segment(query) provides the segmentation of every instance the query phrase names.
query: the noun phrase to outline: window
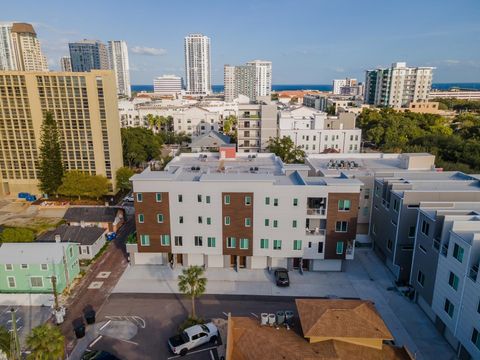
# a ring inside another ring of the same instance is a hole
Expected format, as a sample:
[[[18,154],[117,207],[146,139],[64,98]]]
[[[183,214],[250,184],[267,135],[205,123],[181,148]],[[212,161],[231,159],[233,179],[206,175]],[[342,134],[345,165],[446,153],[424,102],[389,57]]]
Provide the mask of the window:
[[[323,242],[319,242],[318,245],[318,253],[323,253],[324,242],[323,244]]]
[[[206,221],[207,225],[211,225],[211,218],[209,217],[207,217]]]
[[[293,200],[293,206],[298,206],[298,200],[299,199],[295,198]]]
[[[11,288],[15,288],[16,286],[16,284],[15,277],[12,276],[8,276],[7,279],[8,283],[8,287]]]
[[[162,202],[162,193],[156,193],[156,202]]]
[[[231,221],[230,216],[225,216],[224,220],[224,224],[226,225],[230,225]]]
[[[444,305],[444,311],[451,317],[453,317],[454,311],[454,306],[446,297]]]
[[[480,338],[478,330],[475,328],[473,328],[471,339],[472,343],[480,350]]]
[[[210,247],[215,247],[216,245],[216,241],[215,237],[208,237],[207,240],[207,246]]]
[[[365,189],[364,192],[364,199],[369,199],[370,195],[370,189]]]
[[[292,227],[295,228],[297,227],[297,220],[293,220],[292,223]]]
[[[202,224],[203,222],[203,217],[202,216],[198,216],[198,220],[197,220],[199,224]]]
[[[394,199],[393,206],[394,211],[397,212],[399,211],[399,201],[396,199]]]
[[[457,244],[454,245],[453,253],[453,257],[457,259],[459,262],[463,262],[464,249]]]
[[[142,214],[138,214],[138,222],[140,223],[144,223],[144,215]]]
[[[274,206],[278,206],[278,200],[276,197],[274,200]]]
[[[269,226],[269,219],[265,219],[264,222],[265,226]]]
[[[236,238],[234,237],[227,237],[227,242],[226,247],[229,248],[235,248],[236,246]]]
[[[197,197],[197,202],[202,202],[202,195],[198,194]]]
[[[240,241],[240,249],[248,249],[249,242],[248,238],[241,238]]]
[[[423,272],[419,270],[417,276],[417,281],[423,288],[425,280],[425,276]]]
[[[8,271],[12,271],[13,269],[13,265],[11,264],[5,264],[5,270]]]
[[[43,277],[36,276],[32,276],[31,278],[30,276],[30,283],[32,288],[39,288],[43,287]]]
[[[211,200],[210,196],[206,196],[206,202],[208,205],[211,201]]]
[[[41,270],[45,271],[48,270],[48,264],[41,264]],[[88,250],[88,247],[87,248]]]
[[[393,246],[393,243],[391,239],[388,239],[387,244],[387,249],[391,251]]]
[[[73,246],[69,248],[70,257],[73,257]]]
[[[410,226],[409,229],[408,233],[408,237],[412,238],[415,237],[416,227],[417,226]]]
[[[143,200],[143,195],[142,193],[138,193],[136,194],[137,202],[142,202]]]
[[[422,222],[421,232],[425,235],[428,236],[429,234],[429,225],[430,227],[429,223],[427,223],[424,219]]]
[[[230,195],[225,195],[224,198],[224,204],[229,205],[230,203]]]
[[[302,241],[300,240],[294,240],[293,245],[293,250],[301,250],[302,248]]]
[[[164,218],[163,214],[157,214],[157,222],[159,223],[163,223],[164,219]]]
[[[170,244],[170,235],[161,235],[160,239],[161,241],[161,245],[164,246],[169,246]]]
[[[348,222],[346,221],[337,221],[336,224],[335,228],[335,232],[347,232],[348,226]]]
[[[245,227],[250,227],[251,225],[251,218],[245,218],[244,223],[245,223]]]
[[[451,287],[455,290],[459,289],[458,288],[459,278],[452,272],[450,272],[449,277],[449,278],[448,282]]]
[[[373,224],[372,227],[372,234],[375,235],[376,235],[376,224]]]
[[[268,244],[269,240],[267,239],[260,239],[260,248],[263,249],[268,249],[269,245]]]
[[[348,211],[350,210],[351,202],[350,200],[339,200],[338,203],[338,210],[341,211]]]
[[[244,202],[245,200],[245,205],[249,206],[252,203],[251,196],[245,196]]]
[[[144,246],[149,246],[150,244],[150,242],[149,235],[141,235],[140,237],[141,241],[141,245]]]
[[[273,243],[273,249],[276,250],[281,250],[282,242],[281,240],[274,240]]]
[[[336,243],[336,254],[338,255],[343,254],[344,243],[341,241],[340,241]]]
[[[21,264],[21,269],[28,269],[28,264]]]
[[[203,246],[203,240],[202,236],[194,236],[194,245],[197,246]]]
[[[273,223],[273,227],[276,228],[278,227],[278,220],[274,220]]]
[[[183,216],[179,216],[179,223],[182,224],[183,224],[184,220]]]
[[[178,197],[178,202],[183,202],[183,195],[179,194]]]
[[[265,205],[270,205],[270,199],[271,198],[267,197],[265,199]]]
[[[183,237],[181,236],[175,236],[174,239],[175,246],[183,246]]]

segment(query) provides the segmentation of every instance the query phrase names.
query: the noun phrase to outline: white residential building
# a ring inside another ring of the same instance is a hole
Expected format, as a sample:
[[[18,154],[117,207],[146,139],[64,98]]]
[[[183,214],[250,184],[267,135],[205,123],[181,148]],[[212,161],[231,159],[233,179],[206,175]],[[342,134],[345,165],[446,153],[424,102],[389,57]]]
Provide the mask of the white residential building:
[[[130,97],[131,95],[131,90],[128,49],[126,41],[116,40],[113,41],[108,41],[109,60],[110,68],[115,72],[117,84],[117,91],[119,95]]]
[[[258,60],[256,60],[240,66],[225,65],[224,70],[224,87],[225,101],[232,101],[242,95],[246,96],[253,101],[257,100],[257,97],[271,96],[271,80],[272,76],[271,69],[271,62]]]
[[[360,152],[361,142],[361,129],[355,128],[355,115],[350,113],[340,113],[338,117],[328,117],[326,113],[318,111],[312,108],[304,107],[300,107],[293,110],[285,111],[280,111],[279,120],[278,136],[281,138],[286,136],[291,138],[295,145],[299,147],[308,154],[321,153],[330,150],[342,153],[356,153]]]
[[[0,70],[17,70],[16,58],[13,46],[12,37],[11,35],[12,23],[6,22],[2,22],[0,25]]]
[[[172,95],[177,94],[182,92],[183,86],[183,82],[181,77],[174,75],[162,75],[161,77],[157,77],[153,80],[154,88],[154,93],[162,95]]]
[[[263,152],[267,149],[270,138],[275,138],[277,135],[277,109],[276,104],[268,103],[251,103],[247,104],[238,104],[238,110],[237,133],[237,142],[238,152]]]
[[[295,269],[302,267],[306,270],[340,271],[344,260],[353,259],[359,191],[361,183],[355,179],[308,178],[308,167],[304,165],[285,165],[274,154],[240,154],[235,152],[235,147],[225,146],[217,153],[183,154],[173,159],[163,171],[156,171],[154,165],[132,177],[138,246],[132,257],[135,264],[166,264],[169,260],[184,266],[196,265],[214,267],[261,269],[280,266]]]
[[[271,96],[272,82],[272,61],[254,60],[253,61],[247,62],[246,65],[250,65],[255,67],[255,92],[256,96],[269,97]]]
[[[196,95],[207,95],[211,93],[211,69],[210,46],[210,38],[201,34],[192,34],[185,37],[184,41],[185,61],[186,89],[189,94]]]
[[[72,72],[72,69],[71,60],[70,56],[64,56],[60,58],[60,68],[62,72]]]

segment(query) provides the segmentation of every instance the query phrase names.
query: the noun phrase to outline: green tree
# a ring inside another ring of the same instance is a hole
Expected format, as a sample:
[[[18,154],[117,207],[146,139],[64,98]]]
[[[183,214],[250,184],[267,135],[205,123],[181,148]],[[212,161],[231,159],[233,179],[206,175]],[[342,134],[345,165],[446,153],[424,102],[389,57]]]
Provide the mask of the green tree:
[[[62,183],[58,190],[59,193],[66,196],[71,196],[71,197],[75,196],[79,199],[86,194],[86,190],[88,186],[88,174],[84,172],[76,170],[66,172],[63,178]]]
[[[0,326],[0,355],[2,355],[2,353],[7,356],[8,359],[10,355],[10,334],[7,329],[4,326]]]
[[[39,186],[41,191],[46,194],[57,194],[57,191],[61,183],[64,171],[59,140],[59,132],[55,121],[51,112],[46,112],[44,120],[41,127],[41,140],[39,159],[39,173],[38,171]]]
[[[142,163],[158,158],[162,144],[162,138],[153,134],[152,130],[138,127],[133,128],[121,128],[122,146],[123,155],[125,166],[134,167],[139,167]]]
[[[64,358],[64,348],[65,340],[59,328],[55,327],[50,324],[45,324],[33,328],[26,341],[27,347],[31,352],[28,357],[28,359],[39,360],[58,360]]]
[[[132,189],[132,185],[129,179],[136,173],[130,168],[128,167],[120,167],[116,172],[116,185],[119,190],[124,191],[128,191]]]
[[[267,148],[269,152],[273,153],[281,158],[283,162],[287,164],[294,163],[303,163],[305,158],[305,152],[298,147],[296,147],[290,137],[285,136],[281,138],[270,138],[269,143]]]
[[[100,197],[105,195],[109,192],[110,188],[110,182],[105,176],[101,175],[87,175],[86,182],[86,188],[84,189],[86,196],[93,198],[99,199]]]
[[[33,242],[34,240],[34,233],[31,229],[24,228],[6,227],[0,234],[0,242],[10,243],[14,243]]]
[[[326,110],[327,114],[332,116],[335,115],[336,115],[336,109],[335,105],[329,105]]]
[[[191,267],[182,270],[182,274],[178,275],[178,286],[180,291],[184,294],[190,297],[192,302],[192,308],[191,317],[196,319],[195,303],[195,299],[200,296],[204,293],[206,289],[207,279],[203,277],[204,273],[204,268],[197,266],[189,266]]]

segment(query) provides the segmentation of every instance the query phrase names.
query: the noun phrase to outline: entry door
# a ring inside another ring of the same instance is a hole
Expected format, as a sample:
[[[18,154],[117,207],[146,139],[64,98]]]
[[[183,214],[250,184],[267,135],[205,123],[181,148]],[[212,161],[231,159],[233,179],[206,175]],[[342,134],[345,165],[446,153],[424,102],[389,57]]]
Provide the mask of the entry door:
[[[298,269],[300,268],[301,258],[293,258],[293,269]]]
[[[183,265],[183,254],[176,254],[176,263],[182,265]]]
[[[230,255],[230,267],[233,267],[231,268],[235,267],[237,259],[236,260],[237,256],[235,255]]]
[[[239,267],[242,268],[246,268],[246,256],[239,256],[239,261],[240,259],[239,264],[240,262]]]

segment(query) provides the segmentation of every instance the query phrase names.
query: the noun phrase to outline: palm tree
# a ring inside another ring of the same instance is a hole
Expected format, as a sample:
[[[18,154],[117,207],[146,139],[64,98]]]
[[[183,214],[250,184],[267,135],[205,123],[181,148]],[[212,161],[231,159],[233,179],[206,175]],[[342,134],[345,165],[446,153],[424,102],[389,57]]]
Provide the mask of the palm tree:
[[[192,303],[192,310],[191,317],[196,319],[195,304],[195,299],[204,293],[206,289],[207,279],[203,277],[204,273],[204,269],[199,266],[190,266],[189,268],[183,269],[182,273],[178,277],[178,286],[180,291],[184,294],[190,296]]]
[[[0,358],[2,358],[1,356],[2,354],[6,355],[7,358],[9,358],[10,350],[10,344],[11,338],[10,334],[6,328],[2,326],[0,326]]]
[[[50,324],[45,324],[33,328],[26,341],[28,348],[31,352],[28,359],[37,360],[54,360],[63,359],[64,355],[64,344],[65,340],[59,328],[55,327]]]

